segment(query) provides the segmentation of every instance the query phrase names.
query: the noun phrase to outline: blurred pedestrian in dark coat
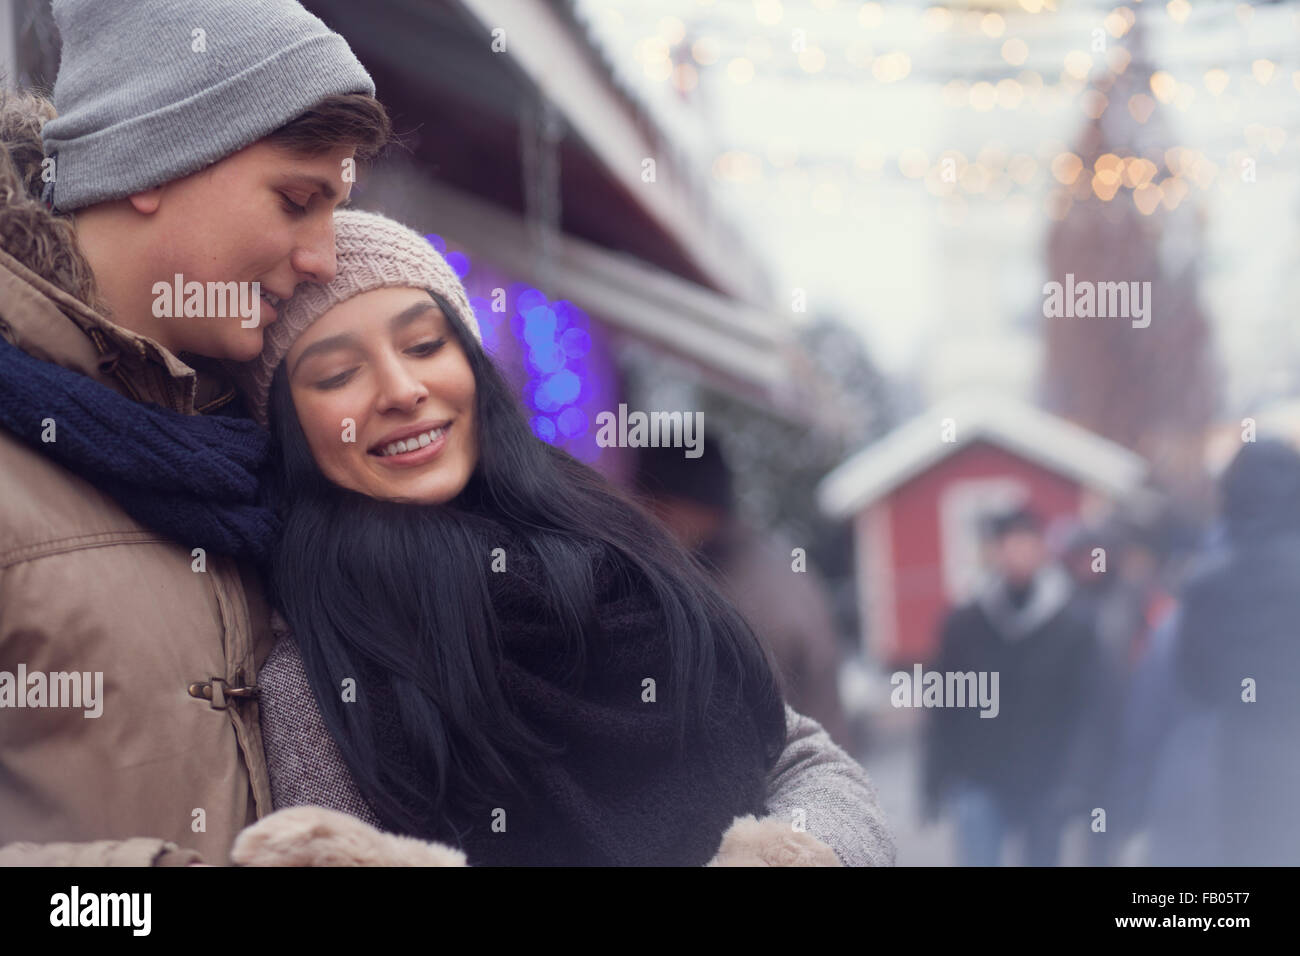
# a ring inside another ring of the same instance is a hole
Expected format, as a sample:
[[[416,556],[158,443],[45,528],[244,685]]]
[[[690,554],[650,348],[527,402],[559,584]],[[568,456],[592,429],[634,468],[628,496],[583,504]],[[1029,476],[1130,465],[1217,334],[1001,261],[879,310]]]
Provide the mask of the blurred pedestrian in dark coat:
[[[1152,863],[1194,863],[1204,865],[1300,865],[1300,822],[1295,807],[1300,788],[1300,499],[1300,453],[1280,441],[1263,441],[1244,445],[1221,481],[1223,543],[1186,587],[1171,657],[1179,699],[1185,702],[1164,741],[1157,780],[1206,780],[1210,787],[1153,787],[1147,817],[1156,830],[1186,801],[1211,802],[1196,818],[1213,820],[1212,827],[1170,836],[1153,844]],[[1202,727],[1200,747],[1172,747],[1189,725]],[[1176,860],[1159,854],[1159,846],[1179,848]]]
[[[994,575],[977,599],[951,613],[943,627],[940,654],[933,668],[940,672],[999,672],[998,716],[981,718],[979,709],[946,707],[930,711],[923,776],[924,815],[932,816],[945,807],[953,816],[957,831],[959,861],[964,865],[998,866],[1005,838],[1018,830],[1025,835],[1025,861],[1030,865],[1056,865],[1064,813],[1062,788],[1069,754],[1076,748],[1088,682],[1097,667],[1094,623],[1067,572],[1048,558],[1038,517],[1020,508],[992,521]]]

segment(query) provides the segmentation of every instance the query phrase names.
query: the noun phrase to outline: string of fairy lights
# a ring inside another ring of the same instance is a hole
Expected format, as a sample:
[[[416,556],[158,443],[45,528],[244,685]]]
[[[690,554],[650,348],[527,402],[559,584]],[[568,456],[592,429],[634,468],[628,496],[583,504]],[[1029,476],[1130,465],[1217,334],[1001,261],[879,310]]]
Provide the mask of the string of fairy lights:
[[[925,91],[933,108],[971,115],[1077,116],[1078,128],[1119,111],[1125,127],[1140,131],[1163,106],[1174,116],[1205,109],[1222,121],[1212,143],[1200,136],[1196,146],[1162,143],[1139,149],[1120,142],[1088,163],[1056,138],[1014,152],[995,139],[966,156],[960,149],[928,150],[910,145],[887,151],[879,142],[862,142],[848,155],[780,142],[732,142],[712,161],[712,175],[719,184],[752,185],[774,177],[813,189],[814,207],[833,213],[837,186],[824,176],[868,183],[884,178],[919,181],[933,196],[950,202],[1034,194],[1052,218],[1064,217],[1073,201],[1093,196],[1107,202],[1126,195],[1142,215],[1175,208],[1193,192],[1248,184],[1258,164],[1273,162],[1270,172],[1293,175],[1297,164],[1281,162],[1300,141],[1293,133],[1300,127],[1300,13],[1271,3],[1258,23],[1256,6],[1233,2],[1192,6],[1187,0],[1060,6],[1056,0],[989,2],[964,9],[926,3],[850,3],[833,0],[698,0],[664,17],[659,5],[630,2],[591,5],[591,28],[638,37],[629,56],[611,58],[643,85],[689,99],[704,83],[742,88],[762,82],[806,81],[810,97],[834,84],[851,84],[869,94],[897,87]],[[1240,115],[1267,103],[1270,122]],[[1177,44],[1152,42],[1163,31],[1175,31]]]

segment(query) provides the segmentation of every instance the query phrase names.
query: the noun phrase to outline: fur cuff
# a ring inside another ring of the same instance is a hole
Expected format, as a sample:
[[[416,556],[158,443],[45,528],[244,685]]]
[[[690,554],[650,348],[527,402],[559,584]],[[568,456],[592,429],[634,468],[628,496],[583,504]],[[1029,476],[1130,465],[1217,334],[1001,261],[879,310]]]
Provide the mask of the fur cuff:
[[[279,810],[241,831],[231,850],[231,862],[244,866],[422,866],[455,867],[468,865],[463,852],[443,844],[385,833],[351,815],[321,807],[300,806]],[[844,866],[831,848],[809,833],[795,830],[781,817],[738,817],[724,834],[717,854],[707,865],[713,867],[769,867]]]
[[[382,832],[364,821],[345,813],[315,806],[299,806],[279,810],[243,830],[236,839],[231,852],[232,862],[245,866],[423,866],[454,867],[467,865],[464,853],[446,845]]]
[[[788,821],[776,816],[766,817],[760,820],[752,816],[737,818],[723,836],[721,845],[715,857],[707,865],[713,867],[837,867],[844,865],[831,848],[806,831],[795,830]]]

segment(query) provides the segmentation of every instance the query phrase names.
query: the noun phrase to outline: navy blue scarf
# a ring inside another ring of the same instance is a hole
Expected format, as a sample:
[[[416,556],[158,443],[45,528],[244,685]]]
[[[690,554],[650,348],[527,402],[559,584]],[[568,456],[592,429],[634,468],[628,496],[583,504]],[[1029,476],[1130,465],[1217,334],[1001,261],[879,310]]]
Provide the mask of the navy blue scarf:
[[[250,420],[235,417],[186,415],[130,399],[78,373],[31,356],[0,338],[0,424],[25,442],[114,498],[132,518],[190,548],[264,562],[279,531],[278,521],[265,496],[264,473],[270,454],[270,435]],[[46,420],[53,420],[53,441],[44,441]]]

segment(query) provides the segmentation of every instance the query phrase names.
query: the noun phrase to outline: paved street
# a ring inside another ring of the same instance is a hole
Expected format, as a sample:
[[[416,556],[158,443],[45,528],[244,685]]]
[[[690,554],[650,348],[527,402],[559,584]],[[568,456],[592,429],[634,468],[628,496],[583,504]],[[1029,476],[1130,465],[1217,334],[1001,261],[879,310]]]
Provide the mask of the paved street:
[[[881,803],[894,832],[898,851],[897,864],[901,866],[948,866],[954,864],[949,824],[945,821],[923,827],[918,817],[919,801],[919,725],[915,720],[895,721],[896,714],[884,714],[889,721],[879,720],[874,750],[858,759],[867,770],[878,789]]]

